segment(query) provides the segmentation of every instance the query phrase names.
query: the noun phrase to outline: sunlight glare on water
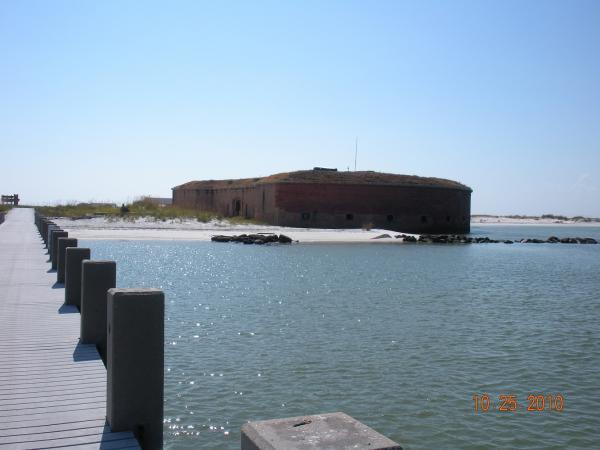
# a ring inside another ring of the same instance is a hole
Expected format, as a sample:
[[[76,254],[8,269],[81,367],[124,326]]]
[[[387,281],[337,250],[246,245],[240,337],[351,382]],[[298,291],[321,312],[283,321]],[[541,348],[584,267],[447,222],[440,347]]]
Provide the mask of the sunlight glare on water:
[[[165,354],[165,448],[238,449],[240,427],[247,421],[338,411],[347,413],[409,449],[450,448],[594,448],[599,443],[600,366],[600,245],[523,244],[439,245],[328,245],[248,246],[200,242],[88,241],[80,244],[91,247],[93,259],[116,259],[118,287],[158,287],[166,293]],[[474,412],[474,395],[516,394],[519,406],[516,412]],[[565,397],[564,411],[527,412],[527,397],[530,393],[561,394]],[[596,238],[597,228],[579,232]],[[490,237],[506,231],[484,229]]]

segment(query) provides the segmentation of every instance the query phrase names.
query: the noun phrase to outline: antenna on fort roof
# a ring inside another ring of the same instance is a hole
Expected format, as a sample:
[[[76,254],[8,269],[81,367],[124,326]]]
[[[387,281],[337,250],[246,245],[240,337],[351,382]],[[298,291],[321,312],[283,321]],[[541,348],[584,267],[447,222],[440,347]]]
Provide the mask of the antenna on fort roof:
[[[357,157],[358,141],[358,137],[356,137],[355,142],[355,152],[354,171],[358,170],[357,169]]]

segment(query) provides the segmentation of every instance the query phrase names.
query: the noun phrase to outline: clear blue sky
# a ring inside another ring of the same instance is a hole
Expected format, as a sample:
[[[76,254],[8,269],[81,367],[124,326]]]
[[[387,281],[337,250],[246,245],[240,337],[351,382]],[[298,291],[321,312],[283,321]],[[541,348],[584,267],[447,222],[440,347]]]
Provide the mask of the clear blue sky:
[[[600,216],[600,1],[373,1],[173,2],[4,0],[0,2],[0,192],[19,193],[26,204],[76,200],[110,200],[121,202],[145,194],[170,197],[171,187],[193,179],[251,177],[318,166],[353,167],[355,136],[359,141],[358,169],[452,178],[473,187],[473,213],[562,214]]]

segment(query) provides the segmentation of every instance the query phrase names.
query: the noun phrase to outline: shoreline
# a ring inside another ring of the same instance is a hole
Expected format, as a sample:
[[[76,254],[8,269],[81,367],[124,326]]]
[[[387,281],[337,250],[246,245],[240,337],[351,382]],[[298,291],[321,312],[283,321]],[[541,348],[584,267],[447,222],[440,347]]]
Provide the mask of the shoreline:
[[[74,238],[85,240],[160,240],[203,241],[210,242],[212,236],[223,234],[231,235],[269,233],[276,234],[283,234],[302,244],[321,243],[387,243],[402,244],[402,240],[394,238],[401,232],[379,229],[364,230],[360,229],[331,229],[297,228],[263,225],[246,224],[242,225],[219,221],[213,221],[204,223],[193,220],[183,220],[177,219],[164,221],[156,221],[147,218],[137,219],[133,221],[123,220],[109,220],[101,218],[73,220],[66,218],[54,218],[55,223],[66,231]],[[374,239],[383,234],[388,234],[390,238]],[[419,235],[411,234],[416,237]]]
[[[210,241],[212,236],[222,234],[232,235],[266,233],[283,234],[302,244],[321,243],[336,244],[362,243],[379,244],[403,244],[402,240],[394,237],[399,234],[406,234],[418,238],[420,234],[406,233],[382,229],[363,230],[359,229],[330,229],[296,228],[267,225],[243,224],[232,224],[226,221],[212,221],[204,223],[191,219],[175,219],[163,221],[146,218],[131,220],[98,218],[72,220],[68,218],[55,218],[54,221],[74,238],[85,240],[162,240],[185,241]],[[516,226],[529,226],[558,227],[563,226],[587,228],[592,227],[600,227],[600,223],[562,222],[558,223],[547,219],[519,219],[482,217],[483,221],[471,221],[471,227]],[[387,233],[390,238],[376,238]]]

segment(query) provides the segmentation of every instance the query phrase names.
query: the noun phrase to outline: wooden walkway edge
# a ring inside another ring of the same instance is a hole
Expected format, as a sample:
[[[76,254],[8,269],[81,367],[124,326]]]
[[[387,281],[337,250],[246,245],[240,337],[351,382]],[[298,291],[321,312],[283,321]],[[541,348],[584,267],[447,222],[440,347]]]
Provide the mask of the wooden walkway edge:
[[[50,270],[46,248],[34,225],[33,209],[14,208],[7,214],[5,223],[0,224],[0,449],[84,448],[89,449],[119,449],[140,448],[131,432],[112,433],[106,423],[106,371],[95,346],[79,344],[80,318],[77,308],[64,305],[64,288],[56,283],[56,273]]]

